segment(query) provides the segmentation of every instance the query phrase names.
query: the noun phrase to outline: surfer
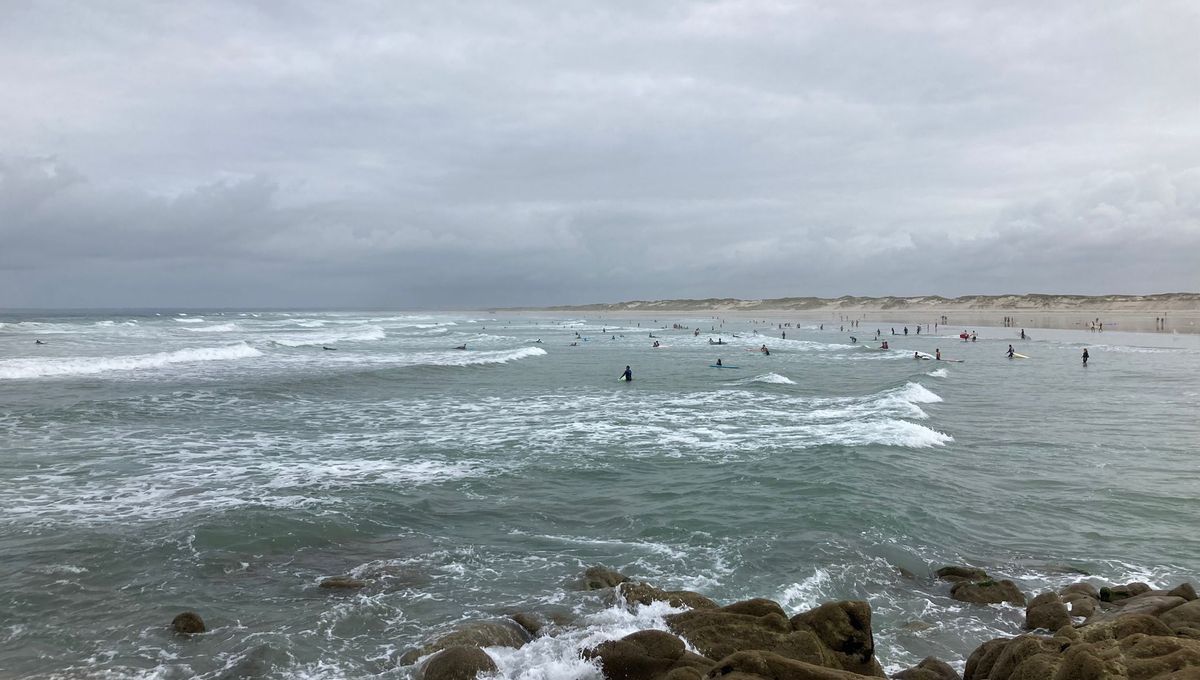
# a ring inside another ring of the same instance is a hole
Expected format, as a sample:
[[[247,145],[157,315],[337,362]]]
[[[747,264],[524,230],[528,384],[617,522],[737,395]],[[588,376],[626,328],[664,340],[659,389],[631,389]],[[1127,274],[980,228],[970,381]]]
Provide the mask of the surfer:
[[[35,345],[42,345],[46,344],[46,343],[39,339],[36,339],[35,341]]]
[[[462,345],[454,347],[454,349],[459,350],[466,350],[467,348],[465,343]]]
[[[1021,329],[1020,334],[1020,339],[1023,340],[1027,339],[1024,329]]]
[[[769,356],[770,354],[769,350],[765,344],[761,346],[760,351],[762,353],[765,355]]]
[[[914,351],[914,359],[917,360],[921,359],[921,357],[919,351]]]
[[[653,348],[659,348],[660,346],[660,342],[657,340],[655,340],[652,345]]]
[[[855,336],[850,336],[850,339],[851,343],[857,343],[857,340]]]
[[[941,360],[941,357],[940,348],[936,348],[938,349],[935,349],[935,360]]]
[[[578,346],[578,342],[573,342],[568,346],[574,347]]]
[[[1011,343],[1008,347],[1007,353],[1007,357],[1010,359],[1014,358],[1015,351]]]
[[[889,348],[888,341],[884,340],[886,341],[882,341],[881,349],[884,350],[888,350]]]
[[[977,339],[976,333],[973,331],[972,330],[971,337],[972,338],[970,338],[972,342],[975,342]]]
[[[1082,354],[1082,362],[1085,367],[1088,363],[1089,357],[1089,352],[1085,347]]]
[[[722,360],[721,358],[718,358],[715,365],[719,367],[723,365]]]
[[[334,348],[326,346],[322,346],[322,349],[328,351],[336,351],[336,348]]]
[[[627,382],[632,381],[632,373],[631,369],[629,365],[627,365],[621,377]]]

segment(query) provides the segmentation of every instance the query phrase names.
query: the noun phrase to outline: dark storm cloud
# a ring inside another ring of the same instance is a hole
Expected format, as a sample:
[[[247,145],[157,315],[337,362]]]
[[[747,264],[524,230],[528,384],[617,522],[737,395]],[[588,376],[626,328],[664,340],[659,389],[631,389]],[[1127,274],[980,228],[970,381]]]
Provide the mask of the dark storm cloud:
[[[1188,2],[1101,8],[1088,3],[997,8],[985,3],[926,3],[893,9],[844,3],[696,2],[692,3],[348,3],[194,3],[183,7],[130,3],[29,3],[0,11],[0,305],[464,305],[565,303],[629,298],[1055,291],[1092,293],[1200,289],[1200,65],[1193,46],[1200,15]]]

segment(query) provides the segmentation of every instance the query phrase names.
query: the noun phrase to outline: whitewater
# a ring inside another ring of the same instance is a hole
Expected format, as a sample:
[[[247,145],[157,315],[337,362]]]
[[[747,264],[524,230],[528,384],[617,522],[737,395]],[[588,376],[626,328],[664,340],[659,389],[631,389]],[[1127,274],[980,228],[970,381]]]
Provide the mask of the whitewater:
[[[563,624],[519,649],[488,648],[504,679],[568,680],[601,677],[580,651],[641,629],[666,629],[667,603],[627,606],[576,585],[587,566],[604,565],[667,589],[691,589],[722,602],[769,596],[793,613],[839,598],[870,602],[879,660],[892,673],[933,654],[958,666],[985,639],[1020,632],[1024,609],[1003,605],[970,607],[954,600],[930,574],[945,564],[975,564],[1034,593],[1085,578],[1168,586],[1200,575],[1200,465],[1194,453],[1200,438],[1200,336],[1042,330],[1017,348],[1030,360],[1006,359],[1014,329],[976,327],[975,344],[948,337],[888,337],[895,352],[865,350],[866,328],[854,343],[831,322],[749,321],[702,314],[586,317],[531,313],[268,310],[124,310],[112,313],[0,312],[0,574],[0,668],[6,677],[409,678],[404,653],[461,624],[528,610]],[[168,623],[184,609],[203,613],[210,632],[189,640],[172,635]],[[343,574],[372,584],[354,592],[321,589],[321,580]],[[961,363],[914,360],[937,350]],[[737,369],[710,369],[718,358]],[[618,380],[628,364],[634,381]]]

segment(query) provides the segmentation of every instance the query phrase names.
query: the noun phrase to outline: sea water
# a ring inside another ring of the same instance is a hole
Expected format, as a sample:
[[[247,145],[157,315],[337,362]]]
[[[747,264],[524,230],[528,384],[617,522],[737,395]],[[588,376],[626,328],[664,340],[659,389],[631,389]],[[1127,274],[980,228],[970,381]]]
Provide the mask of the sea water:
[[[96,313],[8,313],[0,321],[0,677],[409,677],[398,655],[463,622],[531,610],[570,623],[518,650],[490,648],[505,678],[599,678],[579,650],[643,628],[664,628],[668,605],[618,607],[607,592],[580,592],[577,578],[590,565],[605,565],[664,588],[696,590],[723,603],[762,595],[795,613],[832,599],[866,599],[872,607],[879,658],[893,673],[931,654],[958,664],[983,640],[1020,631],[1021,608],[958,604],[931,572],[944,564],[975,564],[1034,593],[1083,579],[1168,585],[1200,576],[1200,344],[1195,336],[1040,330],[1021,342],[1012,329],[977,328],[977,343],[943,335],[886,336],[892,351],[871,351],[874,328],[840,333],[807,321],[790,328],[705,314],[628,318],[536,314],[145,310]],[[188,639],[171,634],[169,621],[184,609],[200,612],[211,631]],[[324,577],[346,574],[370,580],[367,589],[338,593],[317,586]],[[912,354],[938,350],[961,363],[914,360]],[[1030,359],[1006,359],[1009,342]],[[635,380],[617,380],[628,364]]]

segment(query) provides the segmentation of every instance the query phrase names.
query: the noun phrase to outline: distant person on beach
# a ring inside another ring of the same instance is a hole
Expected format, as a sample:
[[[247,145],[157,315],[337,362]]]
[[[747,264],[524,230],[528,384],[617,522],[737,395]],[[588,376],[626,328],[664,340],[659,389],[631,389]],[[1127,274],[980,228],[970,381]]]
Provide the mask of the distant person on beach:
[[[1020,334],[1020,338],[1024,341],[1027,337],[1025,333],[1024,329],[1021,329]]]
[[[1089,352],[1085,347],[1082,354],[1082,362],[1085,367],[1088,363],[1089,357]]]
[[[782,340],[783,339],[786,339],[786,331],[783,331],[781,335]]]
[[[627,382],[632,381],[632,375],[631,366],[627,365],[621,377]]]

